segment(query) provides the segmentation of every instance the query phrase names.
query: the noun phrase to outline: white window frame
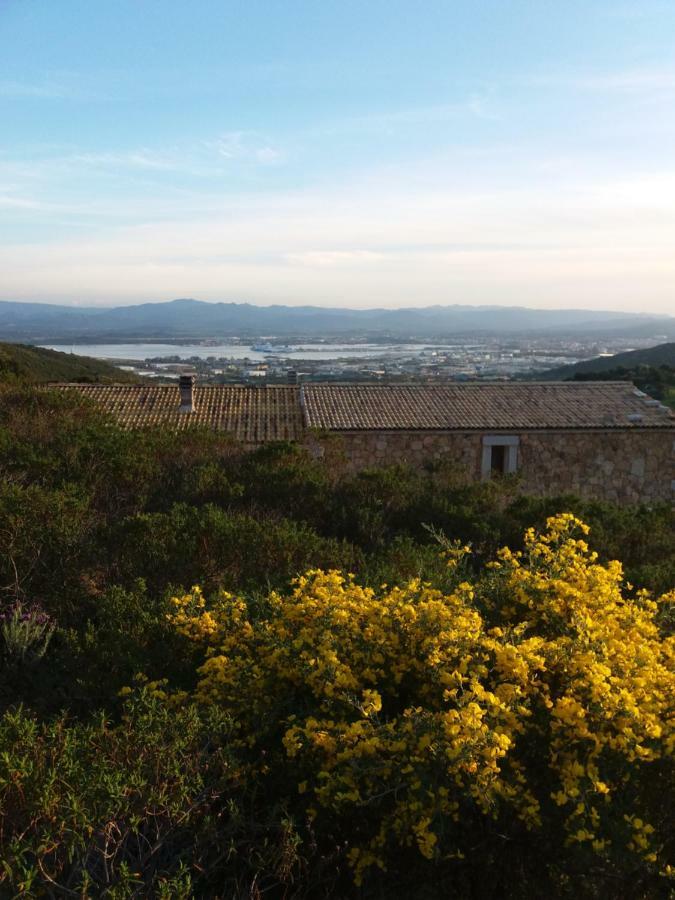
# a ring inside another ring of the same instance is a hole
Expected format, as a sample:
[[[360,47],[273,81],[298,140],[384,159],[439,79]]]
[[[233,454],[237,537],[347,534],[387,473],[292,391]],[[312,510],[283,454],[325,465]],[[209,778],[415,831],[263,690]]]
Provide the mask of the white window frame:
[[[486,481],[492,477],[492,448],[495,446],[502,446],[506,448],[505,457],[504,474],[512,474],[516,472],[518,467],[518,457],[519,437],[512,435],[483,435],[482,441],[481,478]]]

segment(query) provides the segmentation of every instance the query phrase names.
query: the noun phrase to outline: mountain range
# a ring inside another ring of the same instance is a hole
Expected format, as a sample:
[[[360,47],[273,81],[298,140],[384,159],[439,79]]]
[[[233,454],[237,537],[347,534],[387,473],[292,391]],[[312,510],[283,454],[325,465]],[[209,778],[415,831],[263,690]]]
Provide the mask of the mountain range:
[[[638,337],[675,338],[675,317],[600,311],[531,309],[523,307],[467,306],[461,305],[395,309],[341,309],[310,306],[257,306],[246,303],[216,303],[185,299],[171,301],[105,308],[64,306],[39,303],[0,301],[0,339],[33,343],[52,342],[147,340],[174,340],[264,336],[384,339],[435,339],[474,335],[536,334],[581,335],[628,335]]]

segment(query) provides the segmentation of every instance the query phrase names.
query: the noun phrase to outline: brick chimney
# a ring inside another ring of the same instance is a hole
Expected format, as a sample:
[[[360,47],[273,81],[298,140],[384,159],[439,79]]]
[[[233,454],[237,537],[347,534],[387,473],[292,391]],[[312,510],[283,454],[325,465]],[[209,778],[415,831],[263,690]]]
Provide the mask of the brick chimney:
[[[190,375],[181,375],[179,378],[180,402],[179,412],[190,413],[194,411],[194,376]]]

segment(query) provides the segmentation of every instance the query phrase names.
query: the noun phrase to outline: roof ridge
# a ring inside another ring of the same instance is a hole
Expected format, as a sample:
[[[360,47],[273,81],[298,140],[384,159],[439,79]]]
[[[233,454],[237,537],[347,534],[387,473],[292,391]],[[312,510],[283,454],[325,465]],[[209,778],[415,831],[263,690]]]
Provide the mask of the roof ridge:
[[[601,386],[622,386],[629,385],[635,387],[634,382],[627,380],[597,380],[545,380],[531,381],[527,380],[493,381],[477,380],[473,381],[465,380],[440,383],[426,382],[394,382],[385,384],[373,382],[339,382],[335,381],[327,382],[305,382],[305,387],[318,388],[353,387],[372,389],[392,389],[410,387],[425,389],[455,387],[459,388],[470,387],[482,387],[487,388],[504,387],[509,388],[535,386],[580,387]]]

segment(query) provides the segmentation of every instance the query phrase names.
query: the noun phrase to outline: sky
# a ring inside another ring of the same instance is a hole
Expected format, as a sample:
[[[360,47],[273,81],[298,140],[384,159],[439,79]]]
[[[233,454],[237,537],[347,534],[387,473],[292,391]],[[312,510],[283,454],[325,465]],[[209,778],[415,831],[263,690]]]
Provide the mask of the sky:
[[[675,314],[675,2],[669,0],[193,0],[0,0],[0,299],[103,306],[191,297],[210,300],[362,307],[407,307],[457,303],[587,308]]]

